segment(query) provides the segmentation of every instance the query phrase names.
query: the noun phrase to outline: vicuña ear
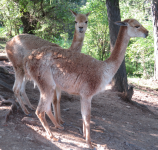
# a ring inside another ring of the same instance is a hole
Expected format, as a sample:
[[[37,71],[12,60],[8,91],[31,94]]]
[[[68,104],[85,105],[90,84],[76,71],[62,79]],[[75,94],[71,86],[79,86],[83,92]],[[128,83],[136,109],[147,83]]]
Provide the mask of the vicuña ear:
[[[69,9],[74,17],[78,16],[77,15],[77,13],[76,13],[70,9]]]
[[[89,12],[85,15],[88,17],[91,12]]]
[[[116,21],[118,22],[115,22],[116,25],[123,26],[128,26],[128,23],[126,22]]]

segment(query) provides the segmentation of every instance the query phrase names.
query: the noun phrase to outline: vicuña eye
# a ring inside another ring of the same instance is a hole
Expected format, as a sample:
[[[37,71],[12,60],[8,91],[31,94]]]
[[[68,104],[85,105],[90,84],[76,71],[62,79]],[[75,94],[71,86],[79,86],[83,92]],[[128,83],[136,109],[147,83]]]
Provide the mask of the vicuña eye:
[[[141,26],[135,26],[135,28],[139,28]]]
[[[87,24],[88,22],[89,21],[84,22]]]
[[[75,20],[75,24],[77,24],[77,22]]]

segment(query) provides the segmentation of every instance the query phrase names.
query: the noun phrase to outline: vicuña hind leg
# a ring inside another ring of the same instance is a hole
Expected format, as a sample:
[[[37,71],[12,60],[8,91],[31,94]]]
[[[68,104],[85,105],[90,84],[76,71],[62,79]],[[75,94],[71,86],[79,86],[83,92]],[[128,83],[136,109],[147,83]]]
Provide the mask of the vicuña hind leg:
[[[81,110],[83,122],[83,135],[86,139],[86,143],[90,146],[88,147],[92,149],[93,147],[91,143],[90,134],[90,126],[91,112],[91,98],[81,98]]]
[[[27,81],[26,78],[25,78],[22,83],[21,89],[20,92],[21,90],[21,95],[27,106],[32,110],[36,110],[37,109],[33,106],[32,105],[29,100],[26,94],[25,89]]]
[[[53,99],[54,93],[53,91],[55,90],[51,91],[53,92],[49,92],[51,93],[49,94],[45,92],[45,102],[44,106],[45,104],[44,108],[45,106],[45,111],[46,113],[49,117],[55,126],[55,127],[60,129],[64,129],[64,127],[61,127],[56,120],[53,115],[51,109],[51,100]],[[50,88],[51,90],[51,87]]]
[[[44,86],[47,87],[48,87],[48,89],[43,91],[42,89],[42,92],[40,88],[40,100],[36,111],[36,115],[37,115],[46,131],[49,137],[54,139],[56,142],[57,140],[56,138],[55,140],[53,134],[51,132],[47,122],[45,118],[45,111],[46,113],[49,117],[55,126],[57,128],[62,129],[64,128],[60,126],[56,121],[52,113],[51,108],[51,104],[54,90],[50,90],[53,88],[49,86]]]
[[[53,141],[59,141],[59,139],[55,138],[51,132],[49,128],[48,124],[45,118],[45,111],[43,110],[42,101],[42,99],[39,103],[38,108],[37,106],[36,114],[41,122],[47,133],[49,137],[49,138],[53,138]]]
[[[16,71],[14,68],[15,72],[15,82],[13,88],[14,94],[23,111],[26,115],[29,115],[29,112],[25,106],[22,100],[20,95],[20,91],[22,84],[24,75],[22,71],[20,70]]]

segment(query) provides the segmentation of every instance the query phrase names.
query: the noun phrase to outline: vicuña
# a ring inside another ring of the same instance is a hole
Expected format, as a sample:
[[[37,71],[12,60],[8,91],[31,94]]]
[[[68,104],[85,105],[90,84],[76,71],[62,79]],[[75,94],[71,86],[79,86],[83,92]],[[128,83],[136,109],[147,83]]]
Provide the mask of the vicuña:
[[[128,43],[131,37],[147,37],[148,32],[137,20],[133,19],[126,19],[126,20],[114,23],[120,26],[120,29],[115,46],[112,52],[110,57],[104,61],[100,61],[95,59],[90,56],[80,53],[73,51],[68,51],[59,47],[54,47],[48,46],[33,50],[29,56],[25,57],[24,64],[25,71],[27,76],[34,80],[38,87],[40,91],[40,100],[38,106],[36,110],[36,114],[40,120],[43,126],[49,135],[49,136],[54,138],[45,119],[45,113],[51,118],[53,118],[53,115],[51,111],[51,103],[54,95],[53,94],[57,86],[62,90],[67,92],[71,94],[80,95],[81,109],[82,116],[83,120],[83,135],[86,139],[86,141],[90,148],[92,148],[90,133],[91,103],[92,97],[100,92],[105,90],[105,86],[109,83],[119,68],[123,60]]]
[[[24,113],[28,116],[29,112],[25,106],[26,104],[30,109],[35,110],[35,109],[31,104],[26,94],[25,89],[25,88],[27,81],[24,74],[23,64],[23,60],[25,56],[32,52],[33,49],[41,48],[43,46],[52,46],[52,49],[61,48],[61,47],[56,44],[52,43],[49,42],[33,35],[27,34],[22,34],[14,37],[9,41],[7,43],[5,48],[9,59],[12,62],[15,73],[15,82],[13,88],[14,94]],[[75,30],[73,40],[71,46],[68,50],[76,51],[77,52],[81,52],[82,47],[85,34],[87,28],[88,16],[91,13],[83,14],[78,14],[70,10],[75,18]],[[59,124],[63,122],[62,121],[60,113],[60,105],[61,91],[59,87],[56,87],[56,91],[54,95],[55,95],[53,101],[54,112],[56,120]]]

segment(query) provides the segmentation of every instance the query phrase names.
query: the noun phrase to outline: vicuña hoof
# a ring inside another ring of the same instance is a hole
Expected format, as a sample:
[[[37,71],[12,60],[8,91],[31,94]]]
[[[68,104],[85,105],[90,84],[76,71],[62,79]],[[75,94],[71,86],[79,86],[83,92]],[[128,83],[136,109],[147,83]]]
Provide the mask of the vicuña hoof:
[[[59,140],[60,139],[54,137],[52,138],[53,142],[58,142]]]
[[[36,110],[36,107],[35,107],[31,105],[31,106],[28,107],[32,110]]]
[[[61,118],[59,121],[59,125],[60,123],[62,125],[64,122]]]
[[[58,142],[60,140],[57,138],[55,138],[52,134],[48,136],[50,137],[48,138],[52,139],[53,142]]]
[[[93,147],[91,142],[87,142],[87,143],[89,147],[89,149],[94,149],[94,147]]]
[[[54,127],[58,129],[64,130],[64,127],[63,127],[59,125],[57,126]]]
[[[29,111],[25,108],[26,109],[22,109],[25,114],[25,115],[30,116],[31,116]]]

